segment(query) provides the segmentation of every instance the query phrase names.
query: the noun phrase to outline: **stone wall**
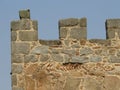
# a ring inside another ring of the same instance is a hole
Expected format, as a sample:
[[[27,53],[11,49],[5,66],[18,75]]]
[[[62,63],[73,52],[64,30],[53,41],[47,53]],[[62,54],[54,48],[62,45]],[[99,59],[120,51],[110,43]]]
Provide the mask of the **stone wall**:
[[[120,90],[120,19],[110,19],[106,20],[106,40],[100,39],[95,39],[87,40],[87,22],[86,18],[76,19],[77,18],[72,18],[61,20],[59,22],[59,40],[44,40],[38,39],[38,24],[36,20],[31,20],[30,17],[30,10],[21,10],[19,13],[20,20],[14,21],[11,22],[11,64],[12,70],[11,69],[12,84],[12,90]]]

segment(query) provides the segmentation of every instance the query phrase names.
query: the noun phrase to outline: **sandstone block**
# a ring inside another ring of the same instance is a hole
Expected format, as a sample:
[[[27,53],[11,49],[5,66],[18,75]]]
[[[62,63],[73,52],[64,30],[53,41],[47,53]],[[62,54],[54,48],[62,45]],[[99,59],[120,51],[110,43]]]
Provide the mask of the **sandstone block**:
[[[28,54],[30,50],[30,44],[28,43],[22,43],[12,42],[12,54]]]
[[[100,62],[102,60],[100,56],[98,56],[92,55],[90,58],[90,62]]]
[[[83,55],[92,54],[93,52],[94,51],[90,48],[84,48],[80,49],[80,54]]]
[[[19,20],[17,21],[12,21],[11,24],[11,29],[12,31],[21,30],[30,30],[31,28],[31,20]]]
[[[72,28],[70,32],[70,38],[77,39],[86,39],[87,37],[87,33],[86,28],[82,27],[78,28]]]
[[[62,38],[66,38],[67,36],[68,28],[63,28],[61,27],[59,31],[59,38],[61,39]]]
[[[12,87],[12,90],[24,90],[24,88],[22,87]]]
[[[19,39],[23,41],[37,41],[38,39],[38,32],[36,31],[20,31],[19,34]]]
[[[27,10],[21,10],[19,11],[19,15],[20,19],[30,19],[30,10],[29,9]]]
[[[33,62],[37,62],[38,60],[38,59],[35,55],[31,54],[30,55],[26,55],[24,61],[26,63]]]
[[[48,54],[49,52],[49,47],[47,46],[38,46],[34,48],[33,49],[31,52],[31,54]]]
[[[63,62],[64,60],[62,55],[58,54],[52,54],[52,60],[59,62]]]
[[[23,69],[22,65],[14,65],[13,63],[12,68],[12,73],[17,73],[18,74],[22,73]]]
[[[17,79],[16,75],[12,75],[12,86],[16,85],[15,86],[17,85]]]
[[[81,27],[87,27],[87,19],[86,18],[83,18],[79,19],[80,28]]]
[[[78,19],[74,18],[69,18],[67,19],[63,19],[59,21],[59,27],[74,26],[78,24]]]
[[[107,60],[111,63],[120,63],[120,57],[115,56],[113,55],[114,56],[111,55],[109,60]]]
[[[34,30],[38,30],[38,21],[34,20],[32,20],[32,26]]]
[[[60,45],[61,45],[61,41],[59,40],[39,40],[40,44],[49,46]]]
[[[87,57],[76,56],[72,56],[72,58],[70,62],[73,63],[85,63],[89,62],[89,58]]]
[[[23,63],[24,59],[24,56],[22,55],[13,54],[12,57],[12,63]]]
[[[40,61],[44,62],[48,60],[49,60],[50,57],[47,55],[41,55],[40,57]]]
[[[12,31],[11,34],[11,41],[16,41],[17,39],[17,33],[14,31]]]

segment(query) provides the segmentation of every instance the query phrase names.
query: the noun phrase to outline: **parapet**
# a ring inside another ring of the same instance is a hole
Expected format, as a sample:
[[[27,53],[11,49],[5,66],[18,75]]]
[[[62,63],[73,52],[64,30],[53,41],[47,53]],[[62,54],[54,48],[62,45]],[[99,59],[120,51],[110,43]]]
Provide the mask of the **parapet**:
[[[60,20],[58,24],[59,28],[59,40],[46,40],[38,39],[38,22],[35,20],[31,20],[30,15],[30,10],[20,10],[19,13],[20,20],[12,21],[11,24],[11,63],[12,71],[11,69],[12,81],[12,90],[99,90],[119,90],[120,86],[120,31],[120,19],[107,19],[105,23],[106,27],[106,39],[95,39],[87,40],[87,19],[85,18],[77,19],[79,18],[72,18],[64,19]]]

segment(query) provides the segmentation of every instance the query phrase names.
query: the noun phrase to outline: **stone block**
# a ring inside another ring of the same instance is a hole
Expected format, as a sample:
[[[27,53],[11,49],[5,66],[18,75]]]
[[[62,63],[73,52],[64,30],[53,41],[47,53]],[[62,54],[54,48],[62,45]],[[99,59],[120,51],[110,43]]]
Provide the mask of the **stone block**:
[[[70,32],[70,38],[75,39],[87,39],[87,31],[85,27],[82,27],[78,28],[72,28]]]
[[[107,19],[106,22],[106,27],[107,29],[111,29],[112,28],[113,29],[120,28],[120,19]]]
[[[87,19],[86,18],[83,18],[79,19],[80,28],[81,27],[87,27]]]
[[[12,31],[11,34],[11,41],[16,41],[17,39],[17,33],[14,31]]]
[[[74,26],[78,25],[79,20],[75,18],[70,18],[66,19],[63,19],[59,21],[59,27],[65,27],[70,26]]]
[[[17,21],[12,21],[11,24],[11,29],[12,31],[21,30],[30,30],[31,28],[31,20],[19,20]]]
[[[106,46],[110,46],[111,45],[111,41],[110,40],[98,39],[90,39],[89,42],[94,43],[100,44]]]
[[[61,39],[62,38],[66,38],[67,36],[68,28],[63,28],[61,27],[59,31],[59,38]]]
[[[115,30],[107,30],[106,33],[106,39],[110,39],[115,38]]]
[[[21,10],[19,11],[19,15],[20,19],[30,19],[30,10],[29,9],[27,10]]]
[[[37,41],[38,39],[38,32],[36,31],[20,31],[19,34],[19,39],[22,41]]]
[[[15,42],[10,43],[12,44],[12,52],[10,53],[15,54],[28,54],[30,50],[30,44],[28,43],[21,43],[17,42],[19,43]]]
[[[104,82],[104,88],[106,88],[108,90],[120,90],[120,78],[119,78],[116,76],[106,76]]]
[[[63,89],[64,90],[79,90],[79,86],[80,84],[81,78],[69,77],[67,77],[65,85]]]
[[[38,46],[34,48],[33,49],[31,52],[31,54],[48,54],[49,52],[49,47],[47,46]]]
[[[89,62],[89,58],[88,57],[76,56],[72,56],[72,58],[70,62],[73,63],[85,63]]]
[[[33,20],[32,22],[32,26],[34,30],[38,30],[38,21],[37,20]]]
[[[61,41],[59,40],[39,40],[40,44],[49,46],[60,45],[61,45]]]
[[[99,79],[99,81],[94,78],[90,77],[88,77],[84,79],[84,85],[83,83],[84,87],[84,90],[104,90],[102,83],[104,82],[101,82]],[[110,90],[106,88],[105,90]],[[114,90],[114,89],[113,88],[113,90]]]
[[[69,55],[75,55],[76,54],[76,50],[71,50],[65,49],[67,50],[62,50],[62,53]]]
[[[63,62],[64,60],[63,56],[59,54],[52,54],[51,57],[52,55],[52,60],[59,62]]]
[[[16,65],[12,64],[12,73],[17,73],[18,74],[22,73],[23,69],[22,65]]]
[[[12,63],[23,63],[24,59],[24,55],[18,55],[20,54],[16,55],[18,54],[13,54],[12,57]]]
[[[17,76],[16,75],[12,75],[12,86],[17,86]]]
[[[41,55],[40,57],[40,61],[43,62],[47,61],[47,59],[48,61],[50,57],[47,55]]]
[[[80,49],[80,55],[86,55],[94,53],[92,52],[94,51],[90,48],[85,47],[85,48]]]
[[[99,56],[92,55],[90,58],[90,62],[99,62],[103,59]]]
[[[26,63],[33,62],[37,62],[38,60],[37,56],[35,55],[29,54],[31,55],[26,55],[24,61]]]
[[[114,56],[111,55],[108,61],[111,63],[120,63],[120,57],[119,57],[112,55]]]

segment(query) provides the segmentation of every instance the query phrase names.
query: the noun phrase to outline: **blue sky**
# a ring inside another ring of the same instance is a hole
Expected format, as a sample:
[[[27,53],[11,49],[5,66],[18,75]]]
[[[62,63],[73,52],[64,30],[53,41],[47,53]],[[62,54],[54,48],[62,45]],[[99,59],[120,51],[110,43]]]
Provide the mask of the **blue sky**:
[[[85,17],[87,18],[87,22],[88,38],[98,38],[105,39],[105,20],[109,18],[120,18],[120,0],[22,0],[0,0],[0,61],[1,59],[0,68],[0,90],[11,90],[11,77],[9,73],[10,73],[11,69],[11,65],[10,46],[10,22],[13,20],[18,20],[19,18],[19,16],[18,11],[22,9],[30,9],[31,11],[31,18],[34,20],[38,20],[39,26],[39,38],[44,39],[58,39],[58,21],[59,19],[68,18],[72,18],[70,17],[77,18]]]

